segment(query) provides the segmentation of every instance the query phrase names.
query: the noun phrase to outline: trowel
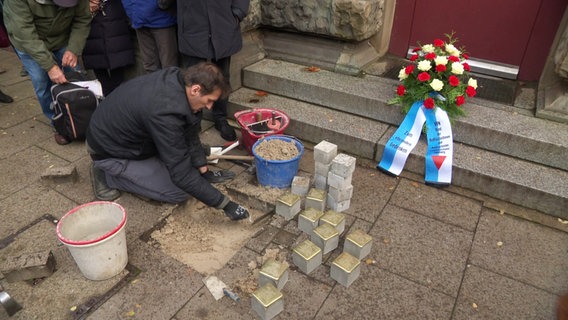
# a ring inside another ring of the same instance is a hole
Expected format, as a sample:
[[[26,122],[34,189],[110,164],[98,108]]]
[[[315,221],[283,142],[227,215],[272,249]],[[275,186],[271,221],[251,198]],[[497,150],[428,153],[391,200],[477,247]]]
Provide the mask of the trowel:
[[[11,316],[18,312],[18,311],[22,309],[21,305],[16,302],[8,293],[4,291],[3,287],[0,284],[0,302],[6,311],[9,317],[10,316]]]

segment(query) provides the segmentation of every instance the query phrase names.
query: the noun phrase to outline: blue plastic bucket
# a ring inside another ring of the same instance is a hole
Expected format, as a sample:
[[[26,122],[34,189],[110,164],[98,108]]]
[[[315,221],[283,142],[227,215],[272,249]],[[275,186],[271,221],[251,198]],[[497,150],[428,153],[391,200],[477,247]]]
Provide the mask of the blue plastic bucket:
[[[302,143],[293,137],[278,135],[271,135],[258,140],[253,144],[252,151],[255,158],[256,174],[259,184],[265,186],[279,188],[286,188],[290,187],[293,179],[297,172],[298,172],[300,160],[304,152],[304,147]],[[299,152],[297,156],[289,160],[271,160],[260,157],[255,150],[258,144],[259,144],[263,141],[277,139],[289,142],[293,141],[295,144]]]

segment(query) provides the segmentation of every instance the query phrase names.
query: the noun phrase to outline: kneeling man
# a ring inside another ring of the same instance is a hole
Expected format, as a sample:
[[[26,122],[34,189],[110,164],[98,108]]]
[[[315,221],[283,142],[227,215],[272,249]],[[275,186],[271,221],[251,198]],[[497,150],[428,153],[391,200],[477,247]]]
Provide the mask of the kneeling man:
[[[130,192],[155,200],[172,203],[180,203],[192,196],[209,206],[223,209],[226,215],[234,221],[249,217],[248,210],[229,199],[210,184],[228,180],[234,177],[234,173],[226,170],[214,172],[208,170],[206,156],[199,138],[203,108],[211,109],[215,101],[228,95],[231,89],[220,70],[213,64],[204,62],[185,69],[173,67],[157,71],[134,79],[121,85],[100,103],[92,117],[87,135],[87,149],[93,160],[91,175],[95,196],[100,200],[111,201],[120,196],[119,190]]]

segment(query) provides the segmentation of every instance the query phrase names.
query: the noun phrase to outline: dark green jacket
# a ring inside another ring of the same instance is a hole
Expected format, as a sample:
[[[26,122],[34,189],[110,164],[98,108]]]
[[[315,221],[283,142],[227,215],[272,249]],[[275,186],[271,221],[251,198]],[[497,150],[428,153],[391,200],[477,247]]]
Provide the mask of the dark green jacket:
[[[4,20],[12,45],[18,50],[28,54],[45,70],[49,71],[56,63],[51,52],[58,49],[65,48],[78,56],[82,53],[90,28],[91,16],[89,10],[89,0],[79,0],[77,6],[70,8],[59,7],[50,0],[4,0],[3,14]]]

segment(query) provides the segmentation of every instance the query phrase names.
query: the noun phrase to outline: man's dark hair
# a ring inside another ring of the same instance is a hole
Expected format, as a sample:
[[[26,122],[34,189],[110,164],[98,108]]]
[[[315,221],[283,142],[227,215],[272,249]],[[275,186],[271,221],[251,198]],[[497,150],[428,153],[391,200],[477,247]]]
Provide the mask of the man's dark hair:
[[[211,93],[217,89],[221,89],[221,94],[220,99],[226,99],[231,92],[231,88],[227,78],[226,79],[221,71],[215,64],[208,62],[201,62],[182,71],[183,79],[186,86],[197,85],[201,85],[201,95],[206,95]]]

